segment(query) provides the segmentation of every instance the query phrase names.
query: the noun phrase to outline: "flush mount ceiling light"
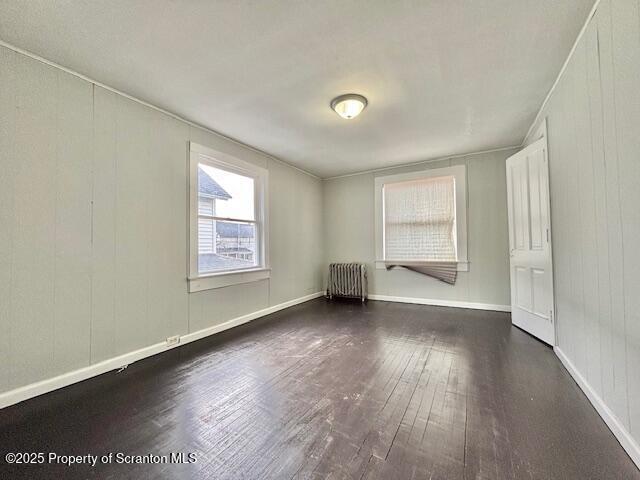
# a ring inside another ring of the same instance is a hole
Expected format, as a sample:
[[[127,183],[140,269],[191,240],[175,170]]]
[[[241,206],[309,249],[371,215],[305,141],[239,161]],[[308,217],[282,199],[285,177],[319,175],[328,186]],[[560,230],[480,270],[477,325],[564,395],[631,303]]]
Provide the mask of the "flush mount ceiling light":
[[[368,104],[367,100],[364,96],[356,94],[348,94],[339,96],[332,100],[331,107],[338,115],[345,119],[352,119],[360,114],[367,105]]]

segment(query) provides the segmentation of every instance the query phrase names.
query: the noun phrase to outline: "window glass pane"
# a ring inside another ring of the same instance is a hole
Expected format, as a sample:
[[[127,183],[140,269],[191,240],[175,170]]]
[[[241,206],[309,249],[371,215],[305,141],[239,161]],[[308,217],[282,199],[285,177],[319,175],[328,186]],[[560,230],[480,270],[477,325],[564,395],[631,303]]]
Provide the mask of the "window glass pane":
[[[220,271],[252,268],[258,266],[258,256],[256,239],[257,233],[256,225],[252,223],[221,221],[200,217],[198,225],[198,269],[200,273],[208,273]]]
[[[210,209],[212,215],[243,220],[255,220],[254,193],[254,178],[210,166],[201,163],[198,167],[198,182],[199,210],[202,215],[204,210],[209,207],[203,204],[204,199],[210,199]]]
[[[384,236],[385,260],[442,261],[455,261],[457,257],[456,251],[455,180],[453,176],[433,177],[409,181],[384,184]]]

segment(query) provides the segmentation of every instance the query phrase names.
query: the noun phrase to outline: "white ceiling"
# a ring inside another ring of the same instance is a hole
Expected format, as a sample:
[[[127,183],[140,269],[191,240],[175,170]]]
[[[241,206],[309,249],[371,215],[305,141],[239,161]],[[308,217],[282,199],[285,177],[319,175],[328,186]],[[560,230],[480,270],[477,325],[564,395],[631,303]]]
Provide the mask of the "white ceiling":
[[[271,154],[322,177],[519,144],[523,138],[586,19],[594,0],[282,0],[278,1],[220,0],[114,0],[104,1],[0,0],[0,39]],[[369,98],[369,107],[355,120],[345,121],[328,108],[332,97],[353,91]]]

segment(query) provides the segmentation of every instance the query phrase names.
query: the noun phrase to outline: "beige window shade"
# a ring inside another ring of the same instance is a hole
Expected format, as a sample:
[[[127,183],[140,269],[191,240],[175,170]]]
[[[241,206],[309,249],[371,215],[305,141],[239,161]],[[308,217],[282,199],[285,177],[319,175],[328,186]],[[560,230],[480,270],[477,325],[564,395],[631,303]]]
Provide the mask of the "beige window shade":
[[[386,262],[453,262],[457,261],[456,237],[455,176],[442,176],[385,184],[383,188],[384,214],[384,254]]]

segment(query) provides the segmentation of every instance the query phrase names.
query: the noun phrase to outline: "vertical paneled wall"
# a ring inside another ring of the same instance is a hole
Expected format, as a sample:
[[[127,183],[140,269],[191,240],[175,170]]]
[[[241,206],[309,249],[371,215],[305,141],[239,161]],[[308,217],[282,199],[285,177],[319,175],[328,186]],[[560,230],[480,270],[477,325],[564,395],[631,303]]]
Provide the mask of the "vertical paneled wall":
[[[0,332],[0,393],[164,341],[169,336],[191,332],[321,290],[322,234],[322,182],[244,146],[185,123],[53,67],[0,46]],[[270,174],[271,260],[272,276],[270,280],[187,294],[187,142],[191,140],[268,168]]]
[[[556,306],[559,347],[635,440],[640,441],[640,317],[640,2],[636,0],[602,0],[588,26],[546,106],[542,116],[547,118],[550,170]]]
[[[186,140],[189,136],[189,127],[176,120],[97,86],[94,93],[93,209],[92,281],[93,307],[91,349],[93,362],[113,357],[162,340],[168,336],[186,332],[188,309],[186,289],[185,262],[187,251],[186,229],[181,227],[186,220]]]

